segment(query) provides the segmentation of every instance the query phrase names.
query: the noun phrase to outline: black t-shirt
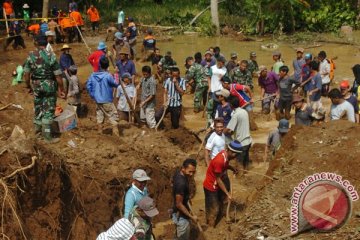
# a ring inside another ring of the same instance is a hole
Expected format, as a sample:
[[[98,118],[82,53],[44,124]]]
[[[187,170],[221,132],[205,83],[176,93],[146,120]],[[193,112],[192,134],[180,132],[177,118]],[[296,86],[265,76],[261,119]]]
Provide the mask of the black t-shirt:
[[[156,55],[153,53],[154,54],[150,55],[150,59],[152,63],[153,64],[151,65],[158,64],[163,56],[161,55]]]
[[[187,177],[181,174],[180,170],[177,170],[173,178],[173,196],[174,200],[173,209],[175,214],[176,212],[177,214],[178,210],[176,206],[176,195],[182,195],[183,197],[183,202],[184,206],[188,209],[188,204],[190,192],[189,189],[189,182]],[[179,211],[181,217],[185,218],[189,218],[186,216],[180,212]]]

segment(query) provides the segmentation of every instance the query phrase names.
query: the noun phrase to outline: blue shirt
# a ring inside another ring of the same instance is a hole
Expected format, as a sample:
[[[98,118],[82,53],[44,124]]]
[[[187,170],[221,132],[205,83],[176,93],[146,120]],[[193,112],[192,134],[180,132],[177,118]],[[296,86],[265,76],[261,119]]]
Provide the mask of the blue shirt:
[[[228,124],[231,118],[232,109],[231,108],[229,103],[225,103],[227,104],[224,106],[221,105],[223,104],[218,104],[216,111],[217,111],[217,117],[221,117],[224,118],[224,126],[225,128]]]
[[[40,26],[40,31],[41,35],[44,35],[45,37],[45,32],[49,30],[48,24],[46,23],[42,23]]]
[[[118,67],[119,71],[119,76],[123,76],[124,73],[128,73],[132,76],[136,74],[135,65],[132,60],[123,61],[119,60],[118,62],[117,60],[116,66]]]
[[[129,214],[133,208],[140,200],[146,196],[148,196],[148,191],[146,187],[145,187],[143,191],[139,190],[133,183],[132,186],[126,193],[125,197],[124,218],[128,218],[129,216]]]
[[[294,76],[295,80],[300,80],[302,71],[302,67],[305,63],[305,61],[302,57],[301,59],[295,59],[293,62],[294,72]]]
[[[309,65],[305,64],[302,67],[302,74],[301,72],[302,78],[302,82],[306,81],[310,76],[310,74],[311,74]],[[304,89],[306,92],[309,91],[310,82],[309,82],[305,84]]]
[[[178,107],[182,105],[182,97],[175,87],[175,83],[173,82],[172,78],[169,78],[165,81],[164,86],[164,87],[167,91],[169,102],[169,107]],[[185,79],[181,78],[177,79],[180,88],[185,91],[186,90],[186,86]]]
[[[320,90],[313,94],[309,97],[310,101],[317,101],[321,99],[321,97],[322,81],[320,73],[317,73],[316,75],[312,77],[312,78],[309,82],[309,91],[311,91],[317,88]]]
[[[113,76],[109,73],[105,71],[101,71],[99,72],[94,72],[92,73],[87,81],[87,89],[89,94],[96,102],[97,103],[112,103],[113,101],[113,89],[111,88],[117,88],[118,86]]]
[[[64,70],[69,68],[72,65],[74,65],[74,62],[71,55],[69,54],[62,53],[60,57],[60,66],[62,71],[64,71]]]

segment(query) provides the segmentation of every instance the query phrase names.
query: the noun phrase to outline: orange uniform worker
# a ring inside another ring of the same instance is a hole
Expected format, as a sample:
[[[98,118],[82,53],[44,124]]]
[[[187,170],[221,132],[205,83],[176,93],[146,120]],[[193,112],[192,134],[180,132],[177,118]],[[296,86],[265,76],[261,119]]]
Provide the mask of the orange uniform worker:
[[[91,22],[93,32],[95,32],[96,28],[99,32],[99,26],[100,16],[98,10],[93,6],[95,5],[91,5],[89,9],[87,11],[87,15],[88,15]]]
[[[73,28],[74,24],[69,17],[66,17],[61,20],[60,25],[62,29],[64,36],[65,34],[68,38],[68,43],[71,43],[74,37],[74,30]]]
[[[28,29],[29,32],[35,35],[38,35],[40,31],[40,25],[38,24],[33,24],[29,26]]]
[[[77,32],[77,38],[78,42],[81,42],[81,37],[80,32],[82,31],[81,27],[85,24],[84,23],[83,19],[80,13],[77,9],[74,9],[70,14],[70,18],[73,22],[74,27],[76,27],[77,24],[77,28],[74,28],[74,33],[76,34]]]
[[[3,4],[3,9],[4,7],[7,18],[15,17],[13,16],[15,15],[14,12],[12,2],[13,1],[7,0],[5,0]]]

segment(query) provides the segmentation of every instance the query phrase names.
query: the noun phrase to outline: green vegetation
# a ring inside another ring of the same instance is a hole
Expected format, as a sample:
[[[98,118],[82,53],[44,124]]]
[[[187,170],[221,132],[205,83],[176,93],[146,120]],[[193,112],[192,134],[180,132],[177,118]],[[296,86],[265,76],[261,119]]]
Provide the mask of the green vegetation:
[[[248,34],[258,34],[282,32],[291,33],[298,31],[325,32],[335,32],[339,30],[342,25],[348,25],[353,27],[357,27],[359,23],[358,17],[359,13],[358,0],[253,0],[227,0],[219,5],[219,10],[220,22],[222,26],[226,25],[238,31],[242,31]],[[126,16],[131,16],[135,18],[137,22],[145,24],[157,24],[167,26],[179,26],[186,30],[191,30],[189,23],[193,17],[210,4],[210,0],[202,0],[198,1],[188,0],[163,0],[161,4],[157,4],[155,0],[123,0],[121,6],[118,5],[116,0],[110,0],[106,2],[102,2],[105,6],[99,8],[102,11],[103,19],[114,22],[117,18],[117,12],[120,8],[124,9]],[[200,17],[199,17],[194,26],[206,35],[210,35],[214,33],[214,28],[211,23],[210,11],[208,11]]]

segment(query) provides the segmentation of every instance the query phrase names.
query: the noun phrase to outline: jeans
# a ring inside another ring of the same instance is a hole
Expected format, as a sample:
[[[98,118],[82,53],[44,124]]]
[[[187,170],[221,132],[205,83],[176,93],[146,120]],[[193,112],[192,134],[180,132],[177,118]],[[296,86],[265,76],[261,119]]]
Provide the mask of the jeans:
[[[175,239],[178,240],[189,240],[190,238],[190,223],[188,219],[181,217],[177,217],[177,214],[175,213],[172,214],[172,219],[174,223],[176,226],[176,235]]]

